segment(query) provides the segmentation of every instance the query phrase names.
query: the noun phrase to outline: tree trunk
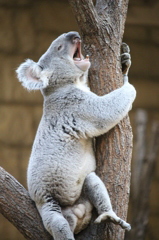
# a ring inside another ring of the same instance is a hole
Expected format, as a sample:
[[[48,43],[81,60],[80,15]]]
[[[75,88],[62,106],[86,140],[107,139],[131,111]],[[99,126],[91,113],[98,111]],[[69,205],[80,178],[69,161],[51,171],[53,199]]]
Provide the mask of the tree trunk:
[[[80,29],[84,45],[84,52],[90,56],[91,66],[89,74],[89,82],[92,91],[99,95],[103,95],[113,90],[122,85],[122,79],[120,59],[120,49],[122,40],[128,4],[128,0],[120,0],[116,1],[106,0],[97,0],[95,7],[92,0],[69,0]],[[130,170],[132,150],[132,133],[129,118],[127,117],[122,121],[113,129],[106,134],[96,139],[96,149],[97,169],[97,173],[106,185],[108,189],[114,211],[116,212],[119,217],[126,219],[127,215],[130,183]],[[108,239],[113,240],[124,239],[124,231],[119,227],[113,224],[100,224],[99,226],[95,225],[92,220],[91,225],[84,231],[76,236],[76,240],[81,240],[85,239],[90,240],[94,239],[97,240],[103,240]]]
[[[85,53],[90,55],[90,59],[92,64],[90,71],[90,84],[91,90],[99,95],[105,94],[122,85],[122,78],[120,60],[120,50],[127,10],[128,0],[120,0],[116,1],[110,0],[97,0],[95,7],[92,0],[69,0],[80,28],[84,44],[84,49]],[[97,173],[106,185],[108,189],[114,210],[121,218],[126,219],[129,195],[130,173],[130,165],[132,149],[132,134],[128,116],[124,120],[108,133],[96,139]],[[27,239],[37,240],[44,239],[51,239],[49,235],[44,229],[34,204],[29,198],[27,191],[14,179],[8,174],[1,169],[0,178],[1,183],[0,194],[0,210],[5,217],[12,222]],[[96,225],[92,222],[88,228],[76,236],[76,240],[104,240],[108,239],[115,240],[120,240],[124,239],[124,231],[119,227],[112,224],[104,224]]]

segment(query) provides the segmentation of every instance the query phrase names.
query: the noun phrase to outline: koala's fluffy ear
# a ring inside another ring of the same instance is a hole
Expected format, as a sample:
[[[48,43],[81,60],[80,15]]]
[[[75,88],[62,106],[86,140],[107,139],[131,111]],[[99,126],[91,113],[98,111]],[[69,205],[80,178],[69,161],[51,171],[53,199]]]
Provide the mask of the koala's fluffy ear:
[[[36,90],[44,88],[48,86],[49,79],[45,71],[35,62],[29,59],[28,60],[20,65],[16,71],[17,75],[17,76],[19,80],[22,84],[23,86],[29,90]]]

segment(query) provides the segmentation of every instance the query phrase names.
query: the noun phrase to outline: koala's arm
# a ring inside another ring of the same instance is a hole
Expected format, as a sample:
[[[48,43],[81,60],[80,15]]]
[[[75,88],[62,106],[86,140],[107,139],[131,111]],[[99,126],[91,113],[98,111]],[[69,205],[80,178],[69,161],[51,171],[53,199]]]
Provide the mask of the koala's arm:
[[[105,133],[115,126],[117,124],[125,117],[131,108],[134,100],[136,96],[136,92],[134,87],[128,82],[128,78],[125,74],[124,77],[124,84],[121,88],[117,89],[106,95],[102,96],[98,96],[92,93],[89,94],[81,107],[80,112],[80,117],[82,121],[83,130],[88,137],[94,137]]]

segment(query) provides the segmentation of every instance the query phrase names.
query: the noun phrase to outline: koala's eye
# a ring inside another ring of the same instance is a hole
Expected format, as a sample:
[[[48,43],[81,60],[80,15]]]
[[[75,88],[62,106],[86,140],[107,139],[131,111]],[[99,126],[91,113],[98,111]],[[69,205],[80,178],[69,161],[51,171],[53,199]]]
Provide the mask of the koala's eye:
[[[58,52],[62,47],[62,45],[59,45],[57,49],[58,49]]]

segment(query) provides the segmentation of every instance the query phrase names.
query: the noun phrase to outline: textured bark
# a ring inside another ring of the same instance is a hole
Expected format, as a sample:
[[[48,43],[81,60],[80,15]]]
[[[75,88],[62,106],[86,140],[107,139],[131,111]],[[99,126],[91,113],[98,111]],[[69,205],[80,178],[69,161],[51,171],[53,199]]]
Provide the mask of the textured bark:
[[[71,5],[80,29],[84,44],[83,46],[85,54],[89,54],[91,62],[91,67],[89,77],[91,90],[99,95],[105,94],[122,85],[122,78],[120,60],[120,52],[128,4],[128,0],[120,0],[116,1],[106,0],[97,0],[95,7],[91,0],[69,0]],[[126,219],[127,213],[129,195],[130,177],[130,169],[132,150],[132,133],[129,118],[127,117],[122,121],[113,129],[106,134],[96,139],[96,149],[97,169],[97,173],[105,183],[108,189],[114,210],[121,218]],[[92,220],[91,225],[84,231],[77,236],[76,237],[77,240],[87,239],[88,240],[102,240],[109,239],[113,240],[124,239],[124,231],[119,227],[113,224],[100,224],[99,226],[95,225]]]
[[[146,111],[140,109],[136,112],[135,121],[135,139],[134,150],[132,176],[131,202],[131,206],[132,212],[130,217],[132,224],[132,231],[126,234],[126,240],[143,240],[145,239],[148,222],[149,214],[149,205],[150,189],[154,171],[155,162],[156,162],[159,150],[159,122],[153,121],[151,127],[149,134],[147,130],[149,129],[148,124],[148,116]]]
[[[51,240],[52,238],[44,228],[42,222],[40,215],[39,215],[34,203],[30,198],[29,194],[28,193],[24,187],[12,176],[8,173],[2,168],[0,166],[0,211],[3,215],[5,217],[23,234],[26,239],[36,240],[40,240],[44,239],[47,240]]]

